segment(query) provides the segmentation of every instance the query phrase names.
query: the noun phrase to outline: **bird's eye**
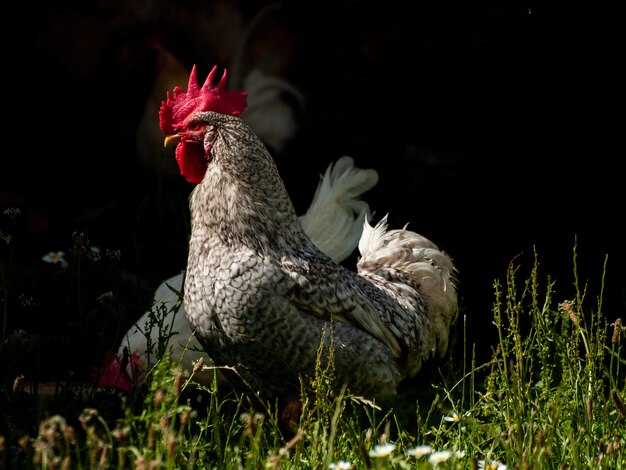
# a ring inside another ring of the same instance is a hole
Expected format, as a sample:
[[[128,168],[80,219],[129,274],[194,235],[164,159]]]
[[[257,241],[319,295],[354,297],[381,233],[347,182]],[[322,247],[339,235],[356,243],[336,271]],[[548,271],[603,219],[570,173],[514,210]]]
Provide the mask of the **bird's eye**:
[[[201,130],[204,126],[204,124],[200,121],[193,121],[195,122],[191,122],[188,126],[190,130],[195,131]]]

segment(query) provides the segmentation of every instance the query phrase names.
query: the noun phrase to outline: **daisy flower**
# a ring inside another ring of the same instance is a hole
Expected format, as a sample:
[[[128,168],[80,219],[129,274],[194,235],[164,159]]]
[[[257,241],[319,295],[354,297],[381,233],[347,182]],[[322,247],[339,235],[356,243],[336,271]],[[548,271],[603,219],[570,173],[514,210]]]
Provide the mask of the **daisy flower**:
[[[429,445],[423,445],[408,449],[405,451],[405,455],[413,457],[421,457],[430,454],[432,451],[432,447]]]
[[[507,470],[507,466],[499,461],[495,460],[488,462],[484,460],[480,460],[478,463],[478,469],[481,470]]]
[[[389,456],[395,449],[395,444],[389,443],[388,444],[376,445],[374,449],[369,452],[370,457],[378,457],[380,458]]]
[[[449,416],[445,416],[443,419],[448,422],[458,422],[461,420],[461,416],[460,416],[455,412],[454,412]]]
[[[51,252],[50,252],[42,257],[42,260],[48,263],[55,264],[60,264],[63,266],[67,266],[67,263],[65,259],[65,254],[63,251],[59,251],[53,252],[55,251]]]
[[[439,451],[432,453],[429,457],[429,462],[434,465],[445,462],[446,461],[450,458],[452,454],[451,451],[447,450],[441,450],[443,451]]]
[[[337,461],[339,462],[331,463],[328,467],[332,470],[348,470],[352,469],[352,465],[350,462],[344,461]]]

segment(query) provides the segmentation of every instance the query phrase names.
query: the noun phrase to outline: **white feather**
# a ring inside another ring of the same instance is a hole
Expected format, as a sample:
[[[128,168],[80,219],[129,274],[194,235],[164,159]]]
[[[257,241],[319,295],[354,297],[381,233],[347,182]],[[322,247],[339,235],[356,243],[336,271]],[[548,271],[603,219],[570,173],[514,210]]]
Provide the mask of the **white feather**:
[[[388,215],[387,213],[376,225],[375,227],[372,227],[367,219],[364,220],[362,234],[358,243],[359,251],[362,257],[367,256],[370,252],[374,252],[383,244],[383,240],[387,230],[388,225],[387,221]]]
[[[450,257],[427,238],[415,232],[404,229],[387,230],[387,214],[373,228],[366,219],[364,223],[362,236],[359,242],[359,249],[361,256],[357,264],[359,272],[383,276],[387,281],[391,282],[399,289],[417,289],[427,302],[427,312],[433,333],[422,336],[429,339],[429,350],[438,352],[441,357],[447,350],[450,325],[455,320],[457,313],[457,295],[455,283],[456,270]]]
[[[372,169],[362,169],[354,166],[354,160],[348,156],[343,156],[333,164],[329,165],[317,188],[312,202],[306,213],[300,217],[300,224],[319,249],[335,260],[340,262],[347,258],[353,252],[357,245],[363,228],[363,223],[369,214],[369,205],[359,198],[362,194],[375,186],[378,181],[378,173]]]

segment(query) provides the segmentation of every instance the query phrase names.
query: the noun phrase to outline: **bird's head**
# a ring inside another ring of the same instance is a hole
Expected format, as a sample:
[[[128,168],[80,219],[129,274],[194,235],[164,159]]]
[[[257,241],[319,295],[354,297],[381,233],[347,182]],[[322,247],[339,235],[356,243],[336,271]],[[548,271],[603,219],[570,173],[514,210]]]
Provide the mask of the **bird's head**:
[[[242,113],[247,105],[247,92],[226,91],[226,81],[227,73],[225,69],[219,82],[214,87],[213,80],[218,66],[214,66],[202,86],[198,84],[195,64],[190,73],[187,91],[178,86],[173,89],[173,95],[168,90],[166,101],[163,101],[159,113],[160,128],[165,136],[165,145],[173,141],[179,141],[176,150],[176,159],[182,175],[191,183],[200,183],[205,175],[209,159],[210,146],[205,143],[208,130],[207,125],[200,117],[202,113],[209,111],[236,116]]]

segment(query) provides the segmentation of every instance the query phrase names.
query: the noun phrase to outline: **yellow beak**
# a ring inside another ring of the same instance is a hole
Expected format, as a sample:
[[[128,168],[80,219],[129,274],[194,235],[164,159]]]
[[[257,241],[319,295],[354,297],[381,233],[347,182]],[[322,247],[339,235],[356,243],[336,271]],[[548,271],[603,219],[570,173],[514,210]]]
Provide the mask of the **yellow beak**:
[[[171,142],[180,140],[181,138],[180,134],[172,134],[174,135],[169,135],[165,137],[164,143],[164,147],[167,147]]]

